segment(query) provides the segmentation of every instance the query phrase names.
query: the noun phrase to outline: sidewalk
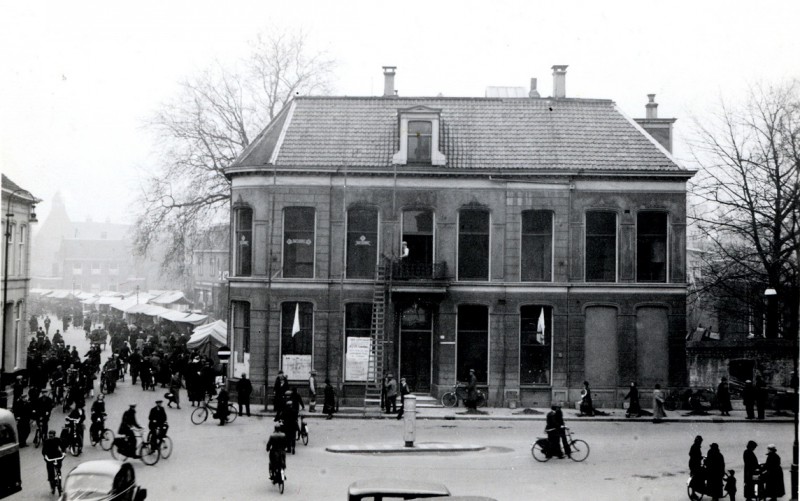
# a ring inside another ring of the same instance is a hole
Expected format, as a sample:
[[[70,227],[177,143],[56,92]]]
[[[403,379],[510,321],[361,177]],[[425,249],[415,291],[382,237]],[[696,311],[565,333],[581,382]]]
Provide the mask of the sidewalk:
[[[427,407],[417,407],[417,420],[485,420],[508,421],[544,421],[550,408],[524,409],[494,408],[487,407],[479,409],[479,413],[467,413],[465,408],[461,408]],[[731,416],[720,416],[718,411],[710,411],[710,415],[686,415],[690,411],[667,411],[667,417],[660,422],[672,423],[679,422],[706,423],[793,423],[793,415],[789,413],[777,415],[772,411],[768,411],[764,420],[746,420],[744,411],[733,411]],[[609,415],[588,417],[578,417],[578,413],[575,409],[563,408],[564,417],[570,421],[617,422],[652,422],[652,417],[626,418],[624,409],[600,409]],[[334,419],[396,419],[396,414],[377,414],[374,410],[365,415],[363,407],[341,407],[338,413],[334,414]],[[263,406],[254,406],[259,408],[254,415],[274,417],[274,411],[263,412]],[[325,418],[318,408],[317,413],[302,412],[305,418]]]

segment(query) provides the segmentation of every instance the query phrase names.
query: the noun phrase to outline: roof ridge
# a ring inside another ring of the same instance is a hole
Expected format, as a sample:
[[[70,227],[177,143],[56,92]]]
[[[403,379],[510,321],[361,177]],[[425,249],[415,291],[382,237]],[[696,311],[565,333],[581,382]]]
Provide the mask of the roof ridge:
[[[295,96],[294,101],[309,100],[371,100],[387,102],[396,101],[466,101],[484,101],[507,102],[550,102],[548,101],[559,102],[594,103],[603,104],[614,103],[613,99],[605,98],[564,98],[542,97],[537,98],[525,97],[513,98],[515,97],[490,97],[468,96],[357,96]]]

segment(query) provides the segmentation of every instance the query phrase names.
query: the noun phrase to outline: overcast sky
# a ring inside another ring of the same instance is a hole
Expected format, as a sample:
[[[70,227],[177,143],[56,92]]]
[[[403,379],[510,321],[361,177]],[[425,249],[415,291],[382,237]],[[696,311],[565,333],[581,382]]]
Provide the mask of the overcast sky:
[[[660,117],[677,117],[675,155],[689,163],[685,144],[693,119],[704,120],[723,96],[732,101],[742,98],[750,84],[800,78],[800,39],[797,35],[800,2],[793,0],[769,2],[720,1],[614,2],[453,1],[355,2],[146,0],[103,2],[70,1],[0,1],[0,170],[43,200],[38,213],[46,217],[53,194],[61,190],[71,218],[133,222],[133,202],[144,172],[159,165],[151,137],[143,126],[145,120],[177,91],[176,83],[217,61],[233,61],[246,56],[255,34],[271,26],[305,30],[312,50],[324,50],[337,61],[334,95],[374,95],[382,93],[382,65],[397,65],[396,87],[401,95],[483,96],[486,86],[528,86],[531,77],[538,77],[541,96],[552,95],[551,65],[567,63],[567,97],[613,98],[628,116],[643,117],[647,93],[656,93]]]

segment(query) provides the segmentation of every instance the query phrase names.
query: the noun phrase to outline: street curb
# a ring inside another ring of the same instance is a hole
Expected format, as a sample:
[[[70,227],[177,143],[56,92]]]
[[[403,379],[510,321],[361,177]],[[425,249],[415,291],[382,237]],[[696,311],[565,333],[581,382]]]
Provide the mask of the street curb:
[[[456,444],[434,443],[421,443],[410,447],[406,447],[401,445],[377,444],[345,445],[335,445],[326,447],[325,451],[333,453],[402,453],[406,454],[440,452],[468,452],[485,450],[486,446],[474,444]]]

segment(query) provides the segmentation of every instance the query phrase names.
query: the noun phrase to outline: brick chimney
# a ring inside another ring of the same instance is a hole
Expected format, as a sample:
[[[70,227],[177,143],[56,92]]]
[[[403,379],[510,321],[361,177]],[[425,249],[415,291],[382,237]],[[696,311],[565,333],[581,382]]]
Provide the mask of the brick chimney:
[[[394,66],[383,66],[384,74],[384,90],[383,97],[391,97],[395,96],[394,80],[396,67]]]
[[[655,102],[655,94],[647,94],[648,100],[645,106],[646,110],[645,114],[646,118],[638,118],[634,119],[640,126],[670,153],[672,152],[672,129],[673,123],[677,120],[674,118],[658,118],[658,103]]]
[[[553,73],[553,98],[557,98],[557,99],[566,97],[565,79],[566,71],[568,65],[552,65]]]
[[[530,98],[538,98],[541,96],[540,95],[537,89],[537,78],[531,78],[530,88],[529,95]]]

